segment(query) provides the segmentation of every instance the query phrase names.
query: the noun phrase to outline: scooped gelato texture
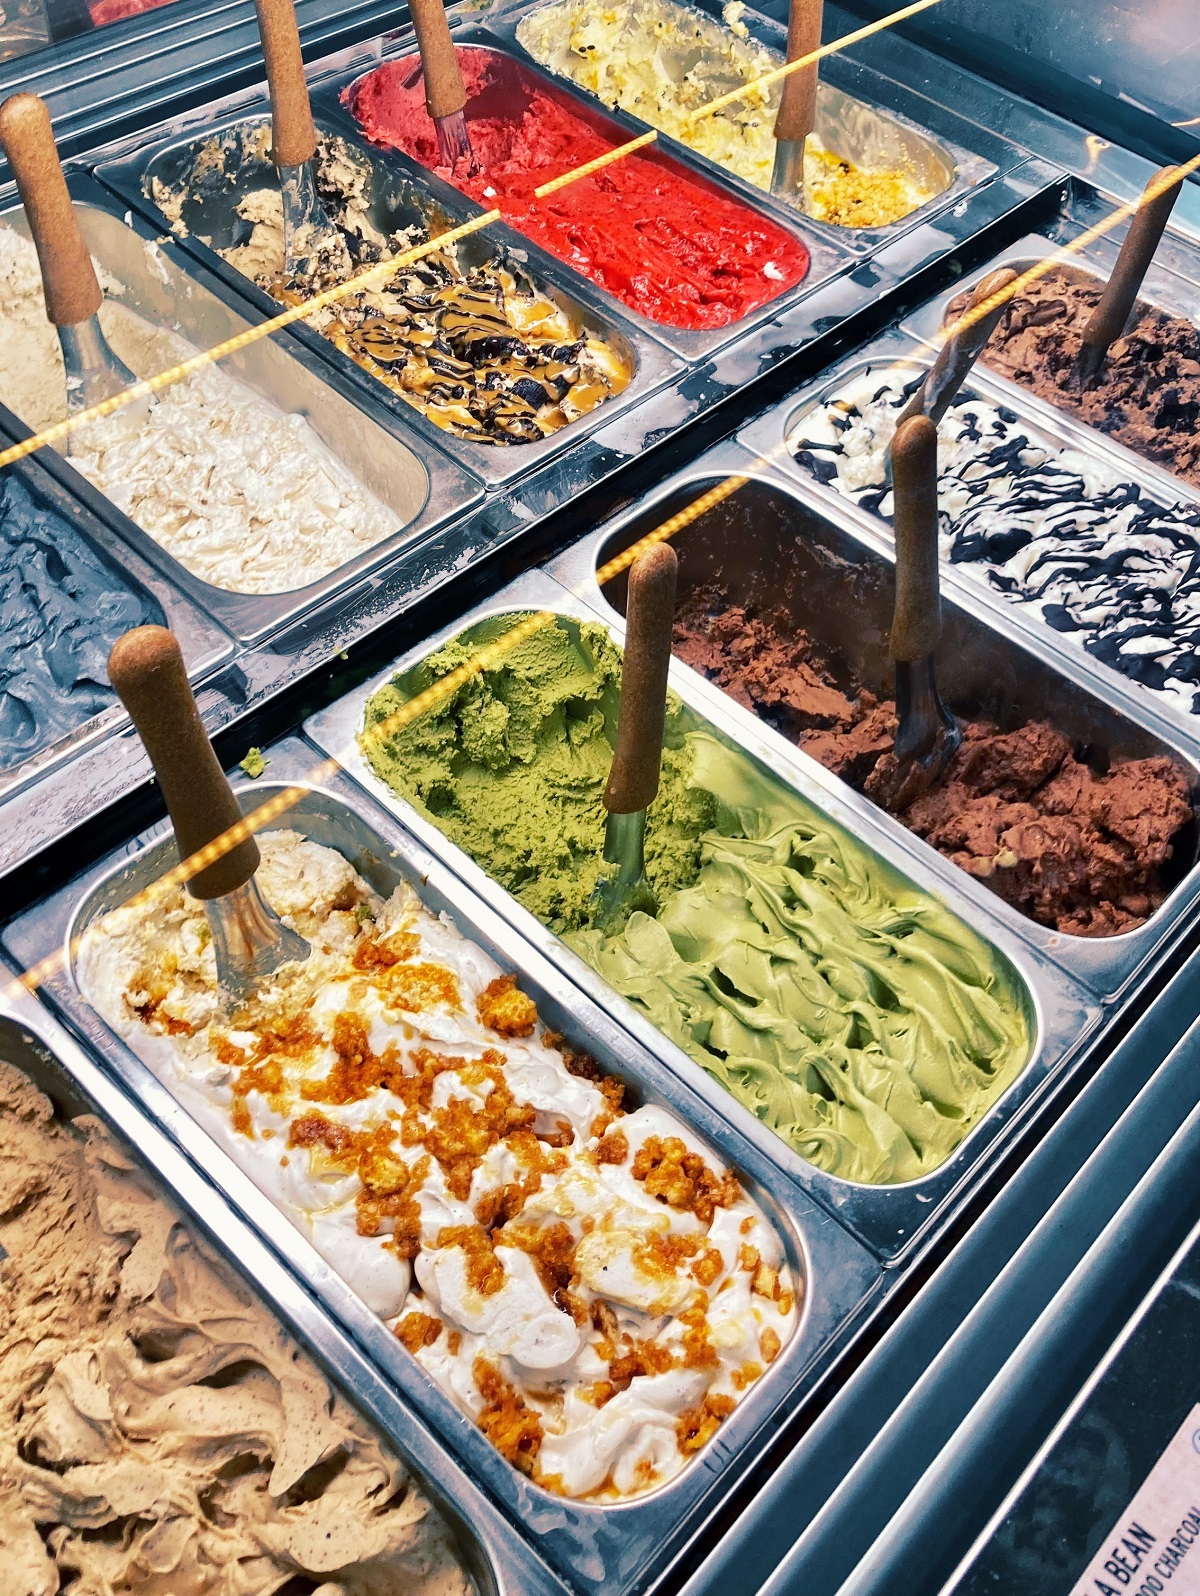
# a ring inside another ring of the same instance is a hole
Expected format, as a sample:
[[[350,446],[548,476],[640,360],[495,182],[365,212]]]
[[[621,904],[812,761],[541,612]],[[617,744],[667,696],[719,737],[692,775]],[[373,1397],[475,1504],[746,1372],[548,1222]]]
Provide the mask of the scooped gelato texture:
[[[967,721],[962,745],[937,783],[912,796],[896,792],[895,705],[855,683],[847,666],[816,646],[784,613],[750,615],[715,591],[691,591],[676,615],[675,653],[805,749],[807,753],[879,804],[959,866],[1030,917],[1069,935],[1108,936],[1142,925],[1167,896],[1163,877],[1180,830],[1194,817],[1188,776],[1168,757],[1116,760],[1106,769],[1095,769],[1073,750],[1070,740],[1044,721],[1030,721],[1005,731],[990,723]]]
[[[939,427],[939,513],[942,556],[1094,657],[1186,713],[1200,714],[1200,507],[1183,503],[1163,508],[1094,454],[1058,447],[1005,406],[969,395],[951,405]],[[849,380],[831,399],[801,419],[788,446],[816,479],[889,521],[894,504],[885,480],[886,453],[899,415],[919,380],[908,366],[876,366]]]
[[[987,365],[1144,457],[1159,464],[1193,486],[1200,486],[1200,330],[1190,321],[1139,301],[1123,334],[1110,348],[1098,381],[1081,389],[1071,377],[1087,323],[1102,298],[1104,282],[1059,266],[1029,284],[1010,303],[983,356]],[[955,319],[966,306],[966,296],[960,296],[948,308],[947,319]]]
[[[912,1180],[940,1166],[1029,1058],[1031,1037],[1024,989],[1016,973],[958,919],[711,732],[673,698],[669,704],[662,787],[647,816],[647,873],[660,903],[656,918],[637,912],[617,937],[593,927],[592,889],[601,871],[604,819],[601,795],[609,768],[619,695],[620,658],[604,627],[553,618],[406,724],[400,711],[412,696],[449,675],[522,618],[497,617],[440,649],[413,672],[374,693],[366,708],[360,744],[375,773],[568,942],[596,971],[803,1157],[840,1177],[878,1183]]]
[[[411,1479],[275,1321],[209,1253],[205,1245],[95,1118],[65,1123],[22,1071],[0,1061],[0,1291],[5,1309],[0,1319],[0,1540],[7,1596],[47,1596],[53,1592],[261,1596],[292,1587],[344,1596],[465,1596],[472,1588],[444,1522]]]
[[[136,405],[75,429],[71,436],[71,464],[196,577],[232,592],[265,593],[293,590],[319,579],[398,530],[400,518],[354,479],[300,413],[284,413],[214,364],[161,391],[148,409]],[[66,416],[66,378],[58,336],[45,314],[40,268],[33,244],[10,227],[0,225],[0,329],[8,361],[5,401],[31,429],[41,430]],[[141,378],[163,372],[198,353],[183,337],[148,322],[109,296],[99,312],[102,327],[116,355]],[[121,286],[105,280],[110,295]]]
[[[132,584],[80,531],[38,498],[11,472],[0,477],[0,770],[11,768],[51,746],[117,702],[107,678],[107,657],[117,638],[132,627],[164,622],[158,603]]]
[[[560,430],[628,387],[632,366],[611,341],[589,331],[523,273],[498,257],[465,267],[453,245],[406,267],[376,286],[327,306],[310,320],[337,348],[445,431],[477,442],[502,445],[535,442]],[[190,231],[212,244],[204,232],[206,208],[237,195],[238,242],[215,245],[224,259],[282,302],[295,303],[428,240],[431,229],[417,224],[387,234],[374,223],[372,162],[341,138],[320,135],[315,163],[317,190],[341,237],[341,248],[319,259],[318,269],[301,278],[285,276],[282,201],[268,147],[270,123],[240,129],[203,141],[175,180],[150,179],[150,193],[180,233]]]
[[[692,330],[723,328],[738,322],[802,280],[810,267],[807,248],[773,222],[657,152],[638,152],[539,200],[533,190],[624,143],[624,134],[573,110],[565,95],[549,94],[531,72],[499,52],[473,47],[458,52],[468,98],[465,114],[477,172],[441,170],[434,125],[425,108],[423,79],[410,84],[412,59],[385,62],[345,92],[353,113],[371,142],[400,150],[448,179],[485,208],[498,208],[506,221],[634,310],[659,323]]]
[[[80,956],[80,979],[90,998],[181,1101],[293,1221],[511,1463],[549,1489],[575,1497],[627,1498],[672,1478],[706,1442],[777,1355],[797,1324],[796,1290],[779,1238],[727,1168],[674,1115],[649,1105],[625,1111],[622,1085],[541,1027],[534,1004],[482,951],[402,885],[383,903],[341,855],[289,831],[263,835],[259,882],[269,902],[311,942],[310,959],[287,969],[226,1020],[218,1004],[215,962],[202,906],[179,889],[150,916],[143,907],[117,909],[87,931]]]
[[[517,39],[539,63],[597,95],[606,104],[624,109],[764,191],[771,189],[776,145],[773,132],[782,87],[778,83],[754,89],[715,115],[693,121],[693,114],[709,102],[781,66],[782,56],[749,38],[736,1],[724,10],[741,34],[693,8],[667,0],[621,0],[596,6],[591,0],[557,0],[526,15],[518,26]],[[822,144],[820,90],[816,131],[806,144],[804,211],[821,220],[848,227],[891,226],[933,198],[934,191],[910,169],[861,167]]]

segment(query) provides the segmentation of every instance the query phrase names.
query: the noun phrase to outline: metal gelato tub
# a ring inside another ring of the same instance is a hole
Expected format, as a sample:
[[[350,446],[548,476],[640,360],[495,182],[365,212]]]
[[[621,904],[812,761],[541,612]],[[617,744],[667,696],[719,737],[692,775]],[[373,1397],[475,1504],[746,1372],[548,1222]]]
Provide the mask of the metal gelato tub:
[[[55,1021],[0,964],[0,1059],[20,1069],[52,1102],[60,1121],[87,1114],[97,1116],[132,1160],[203,1236],[228,1272],[289,1330],[333,1387],[373,1426],[409,1469],[451,1527],[480,1596],[566,1596],[566,1587],[511,1529],[494,1506],[397,1395],[382,1374],[232,1210],[210,1183],[223,1158],[195,1129],[174,1141],[164,1132],[152,1101],[147,1114]],[[233,1183],[245,1179],[230,1165]]]
[[[454,248],[464,271],[493,260],[528,278],[585,334],[605,340],[631,370],[624,390],[541,441],[525,444],[486,444],[455,435],[437,425],[303,321],[292,323],[287,335],[333,369],[369,415],[379,415],[460,460],[492,487],[539,469],[548,458],[619,417],[684,368],[658,341],[626,322],[604,295],[527,240],[494,226],[461,240]],[[263,101],[249,107],[240,94],[96,152],[96,177],[166,233],[172,226],[153,198],[154,183],[175,184],[203,143],[269,128],[269,109]],[[422,169],[365,143],[333,93],[313,88],[314,118],[320,134],[340,136],[372,162],[369,217],[384,235],[414,227],[423,235],[447,231],[478,212],[469,199]],[[241,173],[238,182],[203,205],[187,204],[179,244],[220,281],[247,299],[265,317],[279,313],[280,304],[216,252],[244,241],[251,230],[236,209],[249,192],[278,184],[274,166],[265,160]]]
[[[607,619],[624,616],[626,582],[624,571],[601,589],[595,573],[634,543],[734,476],[749,473],[745,484],[694,519],[672,542],[680,558],[680,600],[696,589],[718,586],[731,604],[759,614],[781,611],[879,700],[894,692],[894,669],[887,646],[895,595],[891,555],[860,539],[856,523],[846,512],[780,472],[756,464],[736,446],[722,446],[568,550],[546,569]],[[943,633],[938,652],[940,682],[948,704],[961,716],[991,721],[1008,731],[1031,719],[1051,722],[1094,769],[1105,770],[1112,759],[1138,759],[1166,755],[1189,774],[1194,802],[1200,798],[1200,769],[1195,748],[1155,721],[1142,700],[1127,694],[1107,700],[1077,657],[1049,650],[1041,638],[1016,638],[999,629],[995,615],[965,583],[942,596]],[[1111,1003],[1143,976],[1194,921],[1200,892],[1196,820],[1181,832],[1163,882],[1171,890],[1162,905],[1138,928],[1111,937],[1080,937],[1041,925],[1002,899],[815,761],[806,761],[816,781],[843,795],[855,813],[879,826],[900,847],[915,852],[975,903],[980,917],[993,916]],[[791,739],[682,664],[699,698],[716,698],[726,713],[790,758],[798,752]]]
[[[612,988],[411,805],[396,797],[370,770],[356,743],[366,701],[377,688],[414,670],[440,644],[507,615],[538,610],[577,620],[602,618],[551,579],[536,572],[518,580],[488,602],[401,657],[394,665],[306,723],[306,733],[399,817],[538,948],[708,1104],[710,1111],[730,1121],[799,1190],[815,1196],[884,1259],[898,1260],[946,1218],[1014,1130],[1069,1066],[1082,1060],[1101,1016],[1097,1005],[1051,961],[959,891],[952,872],[939,872],[914,851],[898,848],[891,834],[847,800],[854,795],[816,781],[811,763],[762,735],[768,728],[730,713],[734,706],[710,690],[698,693],[695,675],[672,662],[671,682],[684,707],[687,726],[701,728],[743,753],[781,789],[805,800],[874,855],[885,879],[901,878],[934,896],[981,935],[1024,997],[1033,1042],[1025,1067],[936,1171],[901,1185],[858,1184],[818,1170],[738,1102],[693,1059]],[[619,643],[624,629],[612,621],[609,631]]]
[[[397,531],[305,587],[269,594],[241,593],[218,587],[192,574],[147,533],[123,516],[126,538],[142,559],[168,573],[174,583],[243,641],[257,640],[331,599],[402,551],[408,550],[481,497],[482,488],[459,467],[433,449],[417,452],[387,419],[383,424],[362,412],[347,384],[300,348],[263,337],[227,359],[221,365],[262,398],[286,413],[301,413],[321,441],[363,486],[395,514]],[[71,172],[68,183],[85,238],[101,271],[110,273],[125,289],[116,301],[153,325],[176,331],[202,351],[212,347],[264,319],[244,307],[201,268],[188,261],[175,243],[128,214],[122,202],[85,174]],[[58,454],[43,450],[49,468],[76,490],[80,477]],[[19,203],[1,212],[4,223],[28,235]]]
[[[776,405],[738,434],[738,442],[750,453],[746,463],[770,466],[803,485],[805,499],[861,540],[887,555],[891,548],[891,524],[814,477],[791,453],[797,441],[804,438],[806,420],[849,384],[868,379],[880,387],[893,378],[902,383],[918,381],[933,363],[928,347],[893,330],[839,365],[798,395]],[[992,624],[1034,646],[1105,700],[1136,705],[1136,717],[1159,734],[1194,752],[1200,741],[1200,722],[1171,696],[1143,688],[1137,681],[1084,650],[1078,632],[1051,627],[1016,596],[1013,602],[988,581],[988,566],[980,562],[956,563],[942,559],[943,594],[972,595],[992,613]],[[1166,507],[1178,502],[1187,510],[1197,498],[1172,478],[1173,493],[1162,493],[1163,473],[1069,417],[1034,402],[1012,384],[977,366],[963,392],[1007,412],[1032,442],[1053,452],[1068,451],[1136,488],[1143,503]]]
[[[883,1286],[880,1270],[867,1252],[820,1207],[796,1189],[723,1112],[634,1042],[609,1014],[511,930],[502,918],[308,745],[291,739],[266,750],[273,779],[239,789],[246,811],[286,791],[296,800],[266,828],[286,827],[343,852],[381,895],[408,880],[432,912],[443,914],[506,970],[514,970],[545,1022],[627,1084],[637,1101],[662,1103],[733,1166],[779,1233],[796,1279],[805,1282],[801,1316],[793,1336],[710,1442],[675,1479],[640,1498],[602,1506],[551,1494],[515,1470],[421,1368],[389,1329],[318,1255],[313,1247],[217,1146],[93,1010],[75,983],[75,941],[88,924],[157,878],[176,858],[173,839],[164,826],[98,866],[8,927],[4,941],[40,991],[104,1058],[121,1083],[194,1157],[320,1302],[336,1315],[380,1372],[442,1437],[546,1558],[580,1590],[617,1594],[642,1588],[701,1526],[714,1507],[761,1455],[784,1416],[809,1394],[861,1323]]]
[[[894,223],[859,227],[837,225],[815,218],[746,181],[699,152],[665,134],[659,134],[669,151],[731,186],[739,193],[783,216],[800,220],[826,241],[868,254],[933,218],[999,171],[997,162],[966,147],[966,140],[983,141],[1001,162],[1013,154],[1012,146],[996,147],[1002,142],[902,84],[838,53],[820,61],[815,132],[828,152],[865,170],[896,169],[911,175],[930,198]],[[492,30],[526,60],[535,60],[520,43],[517,30],[526,19],[549,7],[518,0],[489,19]],[[757,10],[745,7],[739,20],[749,30],[748,45],[765,45],[784,60],[787,29]],[[720,5],[686,4],[705,23],[725,28]],[[721,92],[737,87],[740,79],[731,69]],[[631,113],[623,113],[638,129],[653,125]],[[555,73],[576,92],[586,92],[565,73]],[[682,72],[687,62],[677,58],[666,69]]]

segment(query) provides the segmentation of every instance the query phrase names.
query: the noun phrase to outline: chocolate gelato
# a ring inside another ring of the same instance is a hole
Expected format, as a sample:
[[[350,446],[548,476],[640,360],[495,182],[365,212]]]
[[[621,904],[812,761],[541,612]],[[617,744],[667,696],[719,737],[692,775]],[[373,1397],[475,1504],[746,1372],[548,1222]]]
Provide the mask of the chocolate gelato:
[[[963,743],[940,782],[933,789],[895,801],[892,745],[896,726],[894,702],[878,699],[820,652],[783,612],[756,615],[728,604],[719,589],[691,591],[676,614],[675,653],[874,802],[892,809],[904,825],[1033,920],[1068,934],[1099,937],[1128,931],[1143,923],[1167,896],[1164,876],[1178,832],[1193,818],[1188,776],[1166,756],[1114,762],[1107,770],[1092,769],[1053,726],[1034,720],[1006,732],[987,722],[965,722]]]
[[[59,1122],[50,1103],[18,1069],[0,1060],[0,1456],[0,1552],[6,1596],[47,1596],[66,1590],[89,1596],[256,1596],[317,1590],[327,1596],[464,1596],[471,1590],[445,1525],[396,1459],[388,1455],[272,1318],[205,1251],[198,1238],[94,1119]]]
[[[1111,347],[1097,384],[1081,391],[1070,379],[1086,326],[1103,293],[1104,282],[1057,266],[1027,287],[1009,306],[983,357],[988,366],[1196,487],[1200,484],[1200,330],[1187,319],[1166,314],[1140,300],[1125,333]],[[952,300],[946,319],[954,319],[967,307],[967,293]]]

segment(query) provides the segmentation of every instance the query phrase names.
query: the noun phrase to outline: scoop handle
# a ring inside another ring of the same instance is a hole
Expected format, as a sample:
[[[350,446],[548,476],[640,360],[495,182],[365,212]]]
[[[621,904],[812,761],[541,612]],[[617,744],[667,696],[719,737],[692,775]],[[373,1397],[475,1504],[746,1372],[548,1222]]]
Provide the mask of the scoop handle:
[[[606,810],[624,815],[646,809],[658,794],[678,568],[677,555],[667,543],[659,543],[637,559],[630,570],[627,604],[627,625],[616,746],[604,797]]]
[[[427,110],[432,118],[439,120],[463,110],[467,103],[467,96],[452,39],[443,0],[409,0],[409,8],[417,37],[423,65]]]
[[[117,640],[108,660],[110,681],[129,713],[152,761],[173,824],[181,860],[190,857],[244,818],[205,732],[189,684],[179,645],[171,632],[159,626],[144,626],[129,631]],[[250,835],[194,875],[188,884],[191,895],[202,900],[221,897],[250,881],[261,859],[257,843]]]
[[[1144,197],[1132,219],[1117,261],[1100,301],[1084,329],[1082,344],[1102,356],[1123,333],[1134,307],[1146,273],[1155,253],[1182,187],[1183,178],[1175,167],[1164,167],[1150,180],[1145,193],[1165,182],[1167,186],[1150,198]]]
[[[793,73],[784,79],[781,99],[773,134],[777,140],[801,142],[814,130],[819,64],[815,62],[808,67]],[[790,62],[803,58],[821,45],[823,0],[791,0],[786,59]]]
[[[304,72],[298,25],[292,0],[255,0],[271,98],[273,158],[277,167],[295,167],[311,160],[316,151],[317,139]]]
[[[937,432],[934,423],[923,414],[904,421],[895,434],[892,446],[896,575],[896,593],[890,644],[893,660],[911,662],[927,658],[935,652],[941,633],[941,619],[938,559],[937,476]]]
[[[1009,303],[1007,298],[984,311],[980,310],[1017,280],[1017,273],[1009,267],[987,275],[975,288],[967,308],[959,319],[959,323],[970,322],[948,338],[929,373],[904,410],[900,422],[918,414],[927,415],[937,424],[943,417],[968,376],[973,365],[985,347]]]
[[[47,315],[54,326],[74,326],[98,312],[103,301],[103,294],[69,194],[56,147],[48,108],[38,96],[23,92],[6,99],[0,109],[0,138],[14,173],[39,258]]]

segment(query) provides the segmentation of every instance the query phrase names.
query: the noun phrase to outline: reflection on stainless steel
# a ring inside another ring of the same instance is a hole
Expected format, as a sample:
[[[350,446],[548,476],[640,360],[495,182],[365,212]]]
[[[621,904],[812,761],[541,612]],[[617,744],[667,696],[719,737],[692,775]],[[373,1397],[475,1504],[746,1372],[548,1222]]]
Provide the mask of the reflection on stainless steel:
[[[464,1561],[483,1596],[566,1596],[565,1587],[510,1529],[441,1445],[412,1419],[411,1412],[347,1337],[303,1290],[197,1169],[194,1146],[192,1163],[165,1130],[124,1092],[37,1003],[11,986],[0,998],[0,1059],[20,1069],[50,1100],[59,1116],[95,1115],[132,1159],[202,1233],[208,1247],[234,1279],[294,1336],[324,1379],[360,1413],[400,1459],[454,1529]],[[0,983],[8,974],[0,964]]]
[[[649,1497],[613,1508],[550,1496],[517,1474],[428,1378],[400,1342],[324,1263],[298,1231],[176,1104],[168,1092],[99,1019],[77,989],[70,952],[63,973],[50,975],[41,988],[46,999],[63,1008],[125,1086],[179,1141],[281,1255],[313,1294],[345,1324],[383,1377],[452,1447],[553,1563],[569,1572],[574,1588],[594,1596],[622,1596],[677,1548],[684,1529],[703,1511],[714,1483],[727,1489],[754,1457],[756,1436],[799,1402],[837,1355],[848,1323],[879,1288],[879,1269],[863,1249],[732,1125],[723,1105],[715,1107],[634,1042],[606,1011],[512,930],[510,924],[343,777],[335,777],[324,790],[306,789],[280,823],[342,853],[383,897],[408,880],[434,914],[444,914],[503,968],[514,971],[546,1024],[625,1083],[633,1103],[658,1103],[676,1115],[733,1167],[784,1240],[789,1263],[806,1288],[800,1325],[775,1361],[724,1423],[719,1441],[669,1484]],[[86,926],[155,880],[174,859],[170,839],[162,836],[132,856],[122,851],[6,928],[4,943],[26,969],[57,949],[71,946]],[[292,740],[266,749],[275,782],[260,782],[240,794],[247,811],[291,785],[302,785],[316,762],[312,747]]]
[[[311,948],[302,936],[282,923],[263,898],[255,878],[251,878],[241,886],[219,898],[204,900],[205,914],[212,933],[220,987],[224,997],[235,1005],[250,998],[264,979],[289,962],[302,962],[310,956]]]
[[[101,328],[97,315],[73,325],[62,325],[57,328],[67,376],[67,413],[73,415],[136,384],[138,379],[110,348]],[[124,412],[132,424],[136,424],[139,407],[130,407]],[[68,448],[75,435],[68,434]]]
[[[816,128],[817,137],[830,152],[866,171],[899,171],[911,177],[916,186],[929,196],[925,203],[944,195],[957,177],[955,157],[936,140],[908,122],[871,106],[822,79],[818,86]]]

